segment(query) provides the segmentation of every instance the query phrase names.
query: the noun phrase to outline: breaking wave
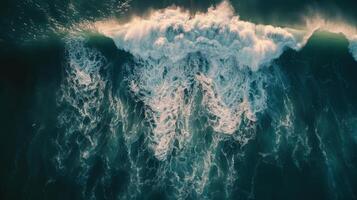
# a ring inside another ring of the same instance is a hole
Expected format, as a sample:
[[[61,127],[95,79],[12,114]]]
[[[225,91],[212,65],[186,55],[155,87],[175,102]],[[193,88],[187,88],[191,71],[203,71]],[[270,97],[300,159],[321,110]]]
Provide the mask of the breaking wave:
[[[274,59],[279,57],[285,48],[300,49],[305,42],[303,38],[295,37],[293,33],[288,30],[282,28],[265,25],[258,25],[248,22],[240,20],[238,16],[235,16],[232,8],[226,1],[214,8],[210,8],[207,13],[198,13],[193,16],[188,12],[182,11],[178,8],[170,8],[153,12],[147,19],[136,18],[128,23],[120,25],[113,22],[98,22],[97,27],[100,32],[113,39],[118,48],[126,50],[143,59],[159,60],[165,58],[175,62],[183,59],[190,53],[201,52],[203,55],[211,60],[222,60],[232,59],[237,62],[237,67],[250,67],[253,71],[257,71],[260,66],[267,65]]]
[[[317,25],[303,31],[266,25],[258,25],[240,20],[227,1],[215,7],[210,8],[207,13],[198,13],[194,15],[175,7],[152,12],[147,18],[135,18],[123,25],[113,21],[101,21],[94,24],[96,31],[112,39],[118,49],[128,52],[134,57],[124,65],[121,73],[126,75],[118,82],[114,81],[111,75],[114,67],[100,51],[87,45],[88,41],[84,35],[71,34],[65,39],[66,57],[64,76],[58,96],[58,106],[63,108],[58,118],[58,127],[64,131],[57,136],[55,143],[58,153],[54,161],[57,169],[67,175],[76,174],[77,181],[84,189],[84,197],[95,197],[97,188],[113,179],[112,174],[121,170],[129,172],[125,193],[115,194],[119,199],[130,199],[142,197],[149,186],[159,190],[164,188],[172,199],[203,198],[212,198],[212,192],[207,191],[216,184],[224,181],[223,189],[227,198],[237,189],[236,180],[240,178],[240,171],[249,172],[252,178],[247,181],[254,185],[256,170],[244,164],[244,159],[249,153],[249,145],[256,137],[267,115],[272,116],[270,133],[272,144],[265,148],[255,156],[259,164],[262,159],[269,158],[279,163],[280,148],[287,144],[292,147],[292,156],[297,167],[310,155],[312,150],[308,140],[308,130],[293,127],[298,118],[291,98],[286,95],[285,78],[274,61],[287,49],[300,50],[314,31],[327,26]],[[100,157],[104,169],[99,182],[89,185],[92,169]],[[357,60],[357,43],[354,35],[345,33],[350,43],[350,51]],[[245,197],[254,198],[254,189],[247,189],[244,193]],[[320,151],[326,151],[321,140]],[[280,91],[273,94],[272,88]],[[229,149],[237,149],[234,154]],[[275,111],[274,104],[279,104]],[[317,132],[315,137],[320,138]]]
[[[172,150],[175,140],[182,144],[192,133],[188,128],[192,109],[192,105],[198,93],[202,95],[201,105],[205,108],[209,118],[208,123],[215,132],[231,135],[244,126],[253,126],[257,120],[257,114],[265,111],[267,98],[265,88],[268,80],[263,73],[259,72],[261,67],[269,65],[273,59],[278,58],[286,48],[300,49],[304,42],[304,37],[295,37],[293,32],[284,29],[271,26],[257,25],[240,20],[234,13],[231,7],[226,1],[215,8],[210,8],[207,13],[202,13],[192,16],[188,13],[177,8],[170,8],[152,13],[148,19],[135,19],[125,24],[121,25],[105,22],[99,22],[95,25],[101,33],[112,38],[118,48],[128,51],[134,55],[138,64],[130,82],[130,89],[148,108],[146,112],[147,119],[152,127],[151,147],[156,157],[160,160],[165,160]],[[240,142],[247,143],[251,136],[241,137]]]

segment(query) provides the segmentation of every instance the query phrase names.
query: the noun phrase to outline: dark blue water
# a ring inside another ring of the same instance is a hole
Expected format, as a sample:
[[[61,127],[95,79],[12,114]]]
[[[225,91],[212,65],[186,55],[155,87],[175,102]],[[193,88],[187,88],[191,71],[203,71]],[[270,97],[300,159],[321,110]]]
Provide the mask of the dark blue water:
[[[2,70],[0,74],[0,199],[273,199],[357,199],[357,63],[353,56],[356,18],[355,1],[315,1],[295,1],[288,4],[280,1],[233,1],[217,7],[208,9],[211,5],[222,5],[219,1],[107,1],[1,1],[0,60]],[[334,26],[323,24],[310,37],[302,16],[318,13]],[[307,36],[305,41],[294,31],[300,31]],[[182,9],[166,8],[174,4]],[[351,29],[338,27],[343,23]],[[135,14],[143,17],[134,19]],[[312,13],[303,13],[307,9]]]

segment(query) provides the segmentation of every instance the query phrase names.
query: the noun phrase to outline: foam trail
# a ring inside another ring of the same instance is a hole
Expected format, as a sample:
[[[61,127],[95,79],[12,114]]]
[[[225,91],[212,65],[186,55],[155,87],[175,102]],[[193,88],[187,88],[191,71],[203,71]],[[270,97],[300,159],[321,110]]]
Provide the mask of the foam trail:
[[[106,59],[101,53],[94,49],[89,48],[85,46],[85,39],[81,36],[69,36],[66,40],[66,58],[64,79],[61,85],[61,89],[58,93],[58,105],[63,107],[63,110],[58,117],[58,121],[59,127],[63,128],[65,132],[56,139],[58,153],[56,162],[57,168],[65,170],[79,168],[83,169],[79,175],[78,181],[85,181],[90,165],[97,149],[100,136],[96,130],[100,124],[102,120],[100,113],[103,112],[99,105],[103,104],[105,96],[104,92],[107,82],[100,74],[101,68],[106,65]],[[76,162],[71,166],[65,164],[70,160],[73,153],[78,154]]]
[[[220,97],[216,94],[212,84],[213,80],[200,74],[196,76],[205,94],[203,100],[207,107],[211,115],[218,116],[218,119],[212,123],[215,123],[214,130],[218,132],[224,132],[222,133],[232,134],[236,129],[239,125],[244,112],[246,112],[249,114],[247,116],[253,121],[255,121],[254,114],[252,114],[249,107],[249,103],[247,101],[247,97],[245,96],[243,101],[235,109],[231,109],[225,105]]]
[[[172,150],[174,141],[177,141],[181,147],[186,142],[187,134],[187,118],[190,114],[190,100],[185,103],[184,90],[188,88],[188,80],[186,80],[185,71],[184,67],[180,67],[169,69],[163,64],[169,64],[166,62],[162,62],[161,64],[155,63],[143,63],[143,66],[139,67],[137,72],[135,73],[129,86],[132,92],[150,108],[146,110],[146,117],[150,122],[152,133],[149,137],[151,141],[150,146],[153,151],[155,156],[160,160],[164,160]],[[182,120],[183,115],[186,119]]]

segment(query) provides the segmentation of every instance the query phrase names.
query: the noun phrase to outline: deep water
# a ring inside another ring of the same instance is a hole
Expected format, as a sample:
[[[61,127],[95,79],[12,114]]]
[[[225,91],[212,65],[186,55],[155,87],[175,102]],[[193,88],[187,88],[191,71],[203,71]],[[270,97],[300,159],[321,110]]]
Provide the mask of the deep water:
[[[283,38],[283,47],[268,49],[266,54],[252,50],[237,59],[222,47],[210,41],[219,41],[222,46],[228,36],[218,37],[220,28],[213,26],[212,31],[199,27],[193,31],[182,30],[169,27],[164,32],[166,41],[153,47],[150,39],[160,36],[161,32],[142,32],[132,39],[122,30],[111,34],[75,27],[81,22],[88,24],[114,16],[130,23],[132,13],[144,14],[149,7],[153,9],[164,8],[174,3],[191,11],[204,10],[219,2],[178,1],[132,1],[126,3],[113,1],[55,1],[51,3],[44,1],[2,1],[1,23],[6,29],[0,29],[0,61],[2,70],[0,74],[0,199],[234,199],[295,200],[357,199],[357,62],[351,54],[350,42],[345,35],[320,31],[315,31],[302,48],[295,47],[285,32],[269,29],[268,39],[258,34],[257,39],[263,38],[278,43]],[[255,23],[279,24],[274,16],[288,16],[280,24],[300,23],[293,13],[287,14],[279,1],[272,1],[278,11],[266,10],[243,1],[231,3],[244,20],[251,20]],[[346,1],[338,5],[330,2],[310,4],[328,13],[333,9],[339,10],[355,3]],[[182,49],[176,47],[176,36],[181,34],[180,39],[192,42],[200,51],[181,50],[186,47],[185,41],[177,43]],[[346,19],[354,21],[355,13],[346,9]],[[303,2],[293,9],[298,13],[309,4]],[[21,20],[11,10],[20,11]],[[243,41],[244,45],[250,47],[251,43]],[[253,52],[253,59],[239,60],[249,58]],[[258,14],[250,13],[250,8]],[[200,36],[210,40],[201,40]]]

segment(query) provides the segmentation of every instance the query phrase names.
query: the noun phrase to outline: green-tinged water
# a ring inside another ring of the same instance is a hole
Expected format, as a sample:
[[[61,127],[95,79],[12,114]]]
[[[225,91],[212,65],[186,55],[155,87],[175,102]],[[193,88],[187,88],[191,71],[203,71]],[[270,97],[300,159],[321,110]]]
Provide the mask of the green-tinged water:
[[[0,123],[0,199],[219,199],[294,200],[357,199],[357,65],[354,32],[329,30],[322,26],[309,37],[307,29],[300,34],[306,34],[306,41],[292,29],[261,25],[255,25],[261,23],[279,25],[286,27],[302,27],[302,20],[296,18],[306,6],[318,9],[329,19],[335,19],[331,12],[350,7],[356,3],[345,1],[339,4],[328,1],[311,4],[305,1],[292,3],[293,8],[274,0],[265,10],[258,1],[234,1],[221,3],[217,1],[107,1],[2,1],[0,39]],[[355,13],[346,9],[344,20],[354,22]],[[173,3],[182,9],[168,8]],[[133,19],[133,14],[144,17]],[[219,6],[207,10],[212,5]],[[241,18],[234,17],[241,13]]]

